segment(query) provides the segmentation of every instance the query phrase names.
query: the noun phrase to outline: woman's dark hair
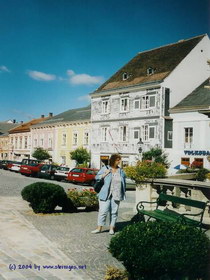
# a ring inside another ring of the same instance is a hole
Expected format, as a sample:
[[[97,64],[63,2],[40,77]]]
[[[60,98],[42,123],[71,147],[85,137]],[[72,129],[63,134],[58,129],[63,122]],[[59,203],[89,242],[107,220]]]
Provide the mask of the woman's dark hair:
[[[115,162],[117,159],[121,159],[121,155],[119,154],[112,154],[109,161],[109,165],[112,167],[113,167]]]

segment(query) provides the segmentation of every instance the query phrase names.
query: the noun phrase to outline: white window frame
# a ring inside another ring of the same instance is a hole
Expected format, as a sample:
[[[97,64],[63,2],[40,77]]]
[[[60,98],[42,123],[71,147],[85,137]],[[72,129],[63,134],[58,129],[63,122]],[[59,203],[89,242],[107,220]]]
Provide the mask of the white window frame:
[[[168,131],[167,134],[167,141],[172,141],[173,139],[173,131]]]
[[[28,147],[28,137],[26,135],[24,138],[24,148],[27,149]]]
[[[134,102],[134,110],[139,110],[141,107],[141,102],[140,97],[139,99],[135,99]],[[138,105],[136,108],[136,103],[138,103]]]
[[[48,148],[52,148],[52,136],[49,136],[48,139]]]
[[[36,138],[34,138],[34,147],[37,147],[38,145],[38,139]]]
[[[64,133],[62,133],[62,146],[66,146],[67,139],[67,135],[64,131]]]
[[[142,96],[141,99],[141,109],[146,109],[155,108],[156,106],[156,95],[144,95],[146,96]],[[153,97],[155,98],[155,102],[154,106],[151,106],[151,100],[149,100]]]
[[[122,113],[126,112],[129,112],[129,97],[121,97],[120,100],[120,112]]]
[[[89,145],[89,133],[90,132],[86,131],[84,133],[84,139],[83,137],[84,140],[83,141],[84,145]]]
[[[193,143],[193,127],[185,127],[184,130],[184,142],[185,144],[189,144]]]
[[[121,126],[120,125],[119,130],[120,142],[127,142],[128,140],[128,127],[125,125]]]
[[[76,146],[78,145],[78,133],[79,132],[75,131],[73,133],[73,145]]]
[[[143,142],[150,140],[149,139],[149,126],[148,125],[144,125],[143,127],[142,125],[142,138]]]
[[[141,137],[141,132],[140,127],[138,128],[134,128],[133,133],[133,139],[135,140],[139,140]],[[138,134],[138,137],[135,137],[135,132],[139,133]]]
[[[148,135],[149,139],[155,139],[156,137],[156,127],[154,126],[149,126],[149,128]],[[150,137],[150,129],[154,129],[154,137]]]
[[[110,100],[105,99],[107,100],[102,100],[102,114],[108,114],[110,111]]]
[[[44,137],[40,138],[40,147],[44,147],[44,138],[42,138]]]
[[[101,127],[101,141],[104,142],[108,142],[108,133],[109,127],[107,126],[103,126],[105,127]]]

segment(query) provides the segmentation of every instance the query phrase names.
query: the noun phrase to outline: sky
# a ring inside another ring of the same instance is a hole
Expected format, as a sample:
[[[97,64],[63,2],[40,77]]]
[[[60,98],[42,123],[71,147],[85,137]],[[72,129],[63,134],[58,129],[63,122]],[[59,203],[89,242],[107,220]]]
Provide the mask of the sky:
[[[83,107],[91,104],[89,95],[139,52],[176,42],[182,39],[186,39],[206,33],[210,36],[210,0],[79,0],[0,0],[0,121],[5,121],[10,119],[24,122],[34,118],[38,118],[42,115],[48,115],[50,111],[55,115],[70,109]]]

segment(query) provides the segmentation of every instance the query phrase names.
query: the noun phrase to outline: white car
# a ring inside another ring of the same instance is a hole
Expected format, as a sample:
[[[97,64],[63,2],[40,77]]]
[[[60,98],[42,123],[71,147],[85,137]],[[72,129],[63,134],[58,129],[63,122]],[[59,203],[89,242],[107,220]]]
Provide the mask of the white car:
[[[20,171],[21,162],[15,162],[13,163],[12,164],[10,168],[9,166],[9,170],[11,171],[18,172]]]
[[[66,180],[68,173],[70,172],[70,168],[69,167],[65,167],[62,166],[58,167],[55,171],[54,176],[55,180],[62,181],[62,180]]]

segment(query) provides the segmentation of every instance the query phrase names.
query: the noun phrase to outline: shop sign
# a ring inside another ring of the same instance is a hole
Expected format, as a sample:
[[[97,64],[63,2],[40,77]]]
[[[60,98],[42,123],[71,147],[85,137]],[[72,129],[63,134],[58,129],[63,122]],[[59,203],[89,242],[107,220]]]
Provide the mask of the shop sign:
[[[185,155],[189,155],[202,156],[209,156],[210,155],[210,151],[200,150],[202,151],[196,150],[191,150],[193,151],[187,150],[184,151]]]

